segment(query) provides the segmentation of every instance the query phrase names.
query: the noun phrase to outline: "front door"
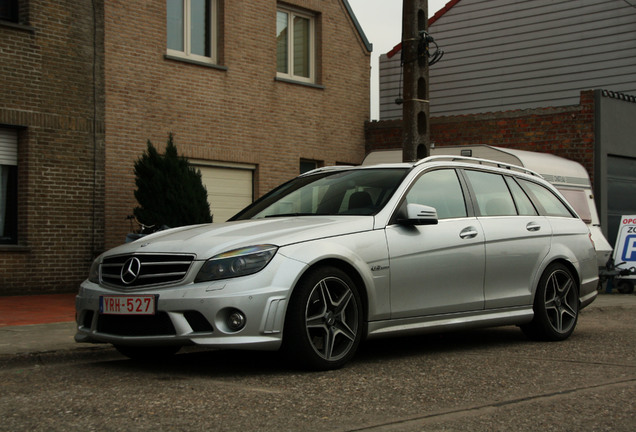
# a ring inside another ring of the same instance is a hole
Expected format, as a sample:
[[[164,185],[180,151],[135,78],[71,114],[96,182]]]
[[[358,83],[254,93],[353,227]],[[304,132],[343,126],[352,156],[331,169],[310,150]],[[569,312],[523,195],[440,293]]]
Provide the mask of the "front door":
[[[438,225],[416,226],[391,225],[386,228],[386,233],[390,259],[392,319],[484,309],[483,283],[485,258],[483,231],[476,217],[468,217],[463,190],[455,169],[442,169],[426,172],[417,179],[405,197],[406,202],[426,205],[436,208],[439,220]]]

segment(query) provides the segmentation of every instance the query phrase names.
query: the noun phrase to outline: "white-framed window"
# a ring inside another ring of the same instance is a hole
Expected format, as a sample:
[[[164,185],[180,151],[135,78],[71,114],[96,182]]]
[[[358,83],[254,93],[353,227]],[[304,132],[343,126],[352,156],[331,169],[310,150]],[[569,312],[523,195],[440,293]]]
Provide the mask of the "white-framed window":
[[[167,55],[208,63],[217,63],[217,0],[167,0]]]
[[[17,129],[0,129],[0,244],[17,244]]]
[[[315,17],[309,14],[279,7],[277,11],[277,23],[276,27],[277,35],[277,77],[311,83],[315,83]]]

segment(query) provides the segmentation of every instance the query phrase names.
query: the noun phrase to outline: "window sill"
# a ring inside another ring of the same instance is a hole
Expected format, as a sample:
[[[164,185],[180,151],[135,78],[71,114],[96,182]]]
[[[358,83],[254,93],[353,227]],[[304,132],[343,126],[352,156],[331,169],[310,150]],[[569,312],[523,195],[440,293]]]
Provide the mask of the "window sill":
[[[189,59],[187,58],[165,54],[164,57],[165,59],[175,61],[193,64],[223,71],[227,71],[228,69],[227,67],[211,63]]]
[[[299,85],[317,89],[325,89],[325,86],[312,83],[309,83],[286,78],[276,77],[275,76],[275,81],[283,82],[285,83]]]
[[[31,251],[31,248],[27,247],[28,246],[9,244],[0,244],[0,252],[21,253],[27,253]]]
[[[31,26],[4,20],[0,19],[0,27],[1,27],[11,28],[16,30],[25,31],[34,34],[35,32],[35,28]]]

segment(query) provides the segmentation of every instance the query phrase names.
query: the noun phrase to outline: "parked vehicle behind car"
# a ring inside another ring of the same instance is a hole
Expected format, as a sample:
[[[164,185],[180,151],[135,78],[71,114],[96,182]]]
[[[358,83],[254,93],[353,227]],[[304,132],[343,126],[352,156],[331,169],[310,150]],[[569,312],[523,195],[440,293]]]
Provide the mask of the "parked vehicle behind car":
[[[480,159],[435,156],[417,162],[354,167],[327,167],[306,173],[274,189],[225,223],[182,227],[156,233],[106,252],[94,261],[88,279],[82,283],[77,298],[77,342],[112,343],[120,352],[132,358],[165,355],[191,344],[217,348],[282,350],[301,366],[316,369],[340,368],[353,357],[361,341],[367,338],[485,326],[517,325],[532,339],[564,340],[574,331],[580,310],[595,300],[598,278],[595,252],[588,228],[561,194],[538,174],[523,168]]]

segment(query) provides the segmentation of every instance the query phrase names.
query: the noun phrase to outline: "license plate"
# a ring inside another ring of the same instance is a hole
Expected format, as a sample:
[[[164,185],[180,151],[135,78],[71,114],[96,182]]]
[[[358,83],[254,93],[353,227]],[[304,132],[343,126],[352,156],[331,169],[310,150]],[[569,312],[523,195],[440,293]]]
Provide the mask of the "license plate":
[[[156,295],[138,295],[134,296],[122,295],[105,295],[100,297],[100,314],[107,314],[130,315],[154,315],[156,308]]]

